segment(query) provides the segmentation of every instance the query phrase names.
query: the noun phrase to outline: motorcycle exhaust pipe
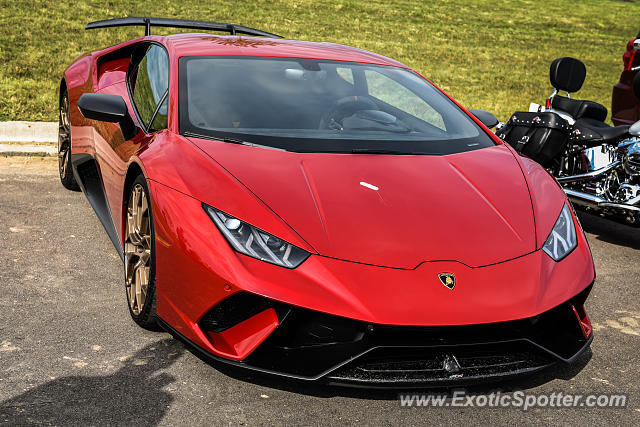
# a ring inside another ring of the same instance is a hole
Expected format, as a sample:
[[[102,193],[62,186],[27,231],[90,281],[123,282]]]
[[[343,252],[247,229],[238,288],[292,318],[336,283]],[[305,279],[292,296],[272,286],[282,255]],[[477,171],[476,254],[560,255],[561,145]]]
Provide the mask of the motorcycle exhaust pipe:
[[[640,207],[625,204],[615,203],[608,203],[608,202],[600,205],[600,207],[605,208],[610,208],[624,210],[634,212],[640,212]]]
[[[633,212],[640,212],[640,206],[637,205],[640,203],[640,196],[636,196],[627,203],[616,203],[610,202],[603,198],[594,195],[565,188],[564,191],[572,203],[583,206],[598,209],[604,209],[606,208],[623,210]]]
[[[583,206],[595,208],[598,208],[600,204],[607,203],[607,200],[600,197],[594,195],[565,188],[564,192],[573,203]]]
[[[607,172],[620,165],[620,161],[616,161],[603,168],[597,170],[582,174],[555,178],[560,183],[564,183],[575,182],[594,178],[603,174]]]

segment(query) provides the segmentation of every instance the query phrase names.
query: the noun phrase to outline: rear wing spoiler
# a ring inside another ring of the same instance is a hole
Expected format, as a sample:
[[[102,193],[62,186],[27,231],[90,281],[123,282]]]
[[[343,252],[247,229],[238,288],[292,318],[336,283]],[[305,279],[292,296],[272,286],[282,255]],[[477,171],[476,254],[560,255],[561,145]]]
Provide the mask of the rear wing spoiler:
[[[203,21],[146,17],[126,17],[97,21],[88,23],[85,28],[87,30],[91,29],[126,26],[145,26],[145,36],[149,36],[151,26],[208,30],[229,32],[231,35],[242,34],[267,37],[282,38],[282,36],[256,29],[234,24],[222,23]]]

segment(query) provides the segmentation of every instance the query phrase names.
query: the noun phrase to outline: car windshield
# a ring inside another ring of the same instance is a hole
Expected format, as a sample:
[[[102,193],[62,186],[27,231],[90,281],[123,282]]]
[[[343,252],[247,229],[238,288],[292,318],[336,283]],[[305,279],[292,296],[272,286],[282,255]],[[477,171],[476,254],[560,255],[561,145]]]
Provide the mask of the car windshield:
[[[242,143],[249,143],[298,152],[432,154],[451,154],[495,145],[488,135],[456,105],[427,81],[413,72],[399,67],[307,59],[205,56],[201,57],[181,57],[179,67],[180,83],[180,131],[183,135]]]

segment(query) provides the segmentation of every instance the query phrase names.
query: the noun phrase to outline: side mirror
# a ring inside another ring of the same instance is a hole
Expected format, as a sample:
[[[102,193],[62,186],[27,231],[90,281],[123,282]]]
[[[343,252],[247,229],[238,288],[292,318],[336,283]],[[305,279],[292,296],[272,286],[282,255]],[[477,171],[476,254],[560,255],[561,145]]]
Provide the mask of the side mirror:
[[[134,123],[129,113],[128,108],[124,100],[121,96],[104,94],[89,93],[81,95],[77,105],[84,117],[94,120],[108,122],[119,123],[125,141],[131,139],[138,133],[138,129]]]
[[[497,118],[491,113],[485,110],[477,109],[470,109],[469,112],[473,114],[478,120],[488,128],[492,128],[496,126],[499,122]]]

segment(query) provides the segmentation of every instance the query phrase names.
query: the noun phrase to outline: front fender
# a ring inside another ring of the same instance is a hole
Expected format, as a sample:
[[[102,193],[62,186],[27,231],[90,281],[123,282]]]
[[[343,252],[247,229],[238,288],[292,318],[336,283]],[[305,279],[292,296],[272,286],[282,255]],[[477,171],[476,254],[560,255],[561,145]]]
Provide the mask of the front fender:
[[[309,252],[315,253],[314,249],[261,200],[224,168],[186,139],[170,132],[164,132],[157,135],[154,141],[137,154],[143,165],[147,178],[198,200],[260,228]],[[180,218],[187,221],[191,218]]]

